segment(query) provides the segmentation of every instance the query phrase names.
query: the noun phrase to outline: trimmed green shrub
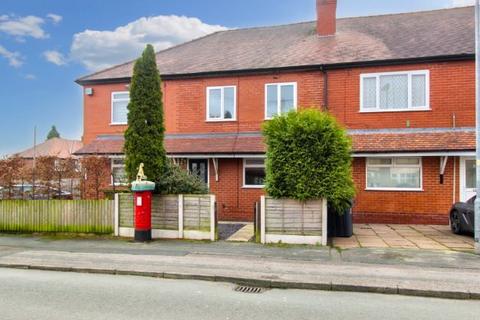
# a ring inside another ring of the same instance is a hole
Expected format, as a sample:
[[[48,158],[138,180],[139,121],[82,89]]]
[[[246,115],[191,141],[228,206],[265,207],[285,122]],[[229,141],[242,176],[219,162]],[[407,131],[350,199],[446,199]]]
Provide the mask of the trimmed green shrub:
[[[275,198],[291,198],[303,201],[313,199],[326,198],[330,205],[341,212],[346,208],[347,204],[355,195],[351,164],[351,141],[346,132],[332,115],[313,109],[307,109],[300,111],[292,111],[277,117],[265,123],[263,127],[263,132],[267,146],[266,175],[266,190],[269,195]]]
[[[205,194],[209,193],[207,185],[196,176],[191,174],[185,170],[174,164],[169,161],[167,163],[167,169],[163,175],[162,178],[156,181],[156,193],[167,194]]]
[[[140,163],[144,163],[144,168],[145,174],[150,181],[159,181],[166,171],[167,162],[166,153],[164,146],[164,117],[160,76],[157,67],[154,49],[148,44],[142,55],[135,63],[133,73],[130,91],[130,102],[128,106],[128,128],[125,133],[125,145],[124,149],[126,157],[125,163],[127,175],[130,181],[135,179]]]

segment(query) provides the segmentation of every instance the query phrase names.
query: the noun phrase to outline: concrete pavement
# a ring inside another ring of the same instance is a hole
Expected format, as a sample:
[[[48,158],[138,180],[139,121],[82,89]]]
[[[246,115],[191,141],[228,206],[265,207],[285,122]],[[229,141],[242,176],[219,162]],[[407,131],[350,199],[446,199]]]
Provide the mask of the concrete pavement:
[[[9,267],[68,271],[142,275],[151,277],[193,279],[249,284],[257,286],[277,288],[305,288],[338,291],[353,291],[443,297],[461,299],[480,299],[480,258],[472,254],[459,252],[400,249],[356,249],[341,251],[318,247],[294,246],[290,247],[264,246],[248,243],[229,243],[223,242],[211,243],[176,241],[159,241],[148,244],[139,244],[121,240],[101,239],[62,239],[42,237],[1,236],[0,241],[0,266]]]
[[[302,290],[268,290],[260,294],[247,294],[234,291],[235,285],[226,283],[215,283],[199,281],[178,281],[140,277],[85,274],[71,274],[31,270],[22,270],[0,269],[0,307],[2,320],[85,319],[147,320],[152,319],[206,319],[210,320],[225,319],[279,319],[344,319],[348,320],[385,319],[440,319],[477,319],[480,312],[480,304],[475,301],[465,301],[369,294],[370,293],[329,292]]]

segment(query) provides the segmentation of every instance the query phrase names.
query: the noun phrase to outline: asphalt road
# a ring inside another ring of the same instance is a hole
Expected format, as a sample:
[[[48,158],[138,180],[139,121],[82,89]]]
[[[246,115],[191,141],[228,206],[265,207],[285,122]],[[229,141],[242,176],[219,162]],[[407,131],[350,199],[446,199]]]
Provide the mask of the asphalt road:
[[[353,319],[358,320],[369,319],[463,319],[480,319],[480,302],[434,299],[386,295],[298,290],[272,290],[259,294],[250,294],[235,292],[231,284],[181,280],[171,280],[125,276],[67,273],[29,270],[0,269],[0,316],[1,320],[42,319],[112,319],[116,320],[131,319],[206,319],[210,320],[223,319],[286,319],[290,320],[311,319]]]

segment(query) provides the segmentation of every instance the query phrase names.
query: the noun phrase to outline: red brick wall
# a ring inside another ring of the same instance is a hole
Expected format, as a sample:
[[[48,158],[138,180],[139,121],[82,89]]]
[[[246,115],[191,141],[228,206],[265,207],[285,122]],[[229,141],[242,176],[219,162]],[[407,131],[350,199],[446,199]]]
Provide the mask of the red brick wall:
[[[226,221],[253,221],[254,217],[254,203],[260,200],[260,196],[264,194],[263,189],[243,188],[243,159],[219,159],[218,167],[219,181],[215,181],[215,173],[212,161],[210,161],[210,189],[216,196],[218,219]]]
[[[361,223],[412,223],[421,224],[430,223],[447,224],[449,210],[453,202],[453,172],[454,162],[452,157],[448,159],[444,177],[444,183],[440,184],[440,157],[424,157],[422,161],[423,191],[407,191],[403,192],[395,191],[373,191],[365,190],[366,186],[366,177],[365,158],[356,158],[354,161],[354,178],[357,190],[357,194],[354,209],[354,221]],[[457,168],[456,179],[457,188],[456,199],[458,199],[458,158],[456,161]]]
[[[475,126],[474,107],[475,100],[474,61],[466,62],[455,62],[398,66],[359,68],[338,70],[329,72],[329,110],[333,114],[349,128],[358,129],[401,128],[406,128],[409,120],[411,128],[432,127],[453,127],[453,117],[455,114],[457,127]],[[430,103],[431,111],[390,112],[372,113],[360,113],[360,73],[367,73],[405,71],[410,70],[430,70]]]
[[[329,71],[329,111],[350,129],[406,128],[408,121],[411,128],[430,127],[453,127],[453,117],[457,127],[474,126],[474,61],[456,62],[346,69]],[[264,117],[265,83],[298,82],[298,105],[320,107],[323,100],[323,74],[319,72],[301,72],[251,76],[234,76],[230,77],[164,81],[163,86],[167,133],[243,132],[260,130]],[[354,166],[355,178],[359,190],[355,210],[355,221],[400,222],[446,222],[446,213],[452,201],[452,158],[448,163],[444,186],[438,183],[439,158],[424,158],[424,192],[392,192],[364,191],[365,176],[364,160],[356,158]],[[418,70],[430,70],[430,111],[367,113],[360,113],[360,73]],[[218,210],[220,219],[239,220],[251,220],[253,216],[253,204],[263,192],[258,189],[242,189],[242,161],[238,159],[220,160],[220,182],[211,177],[211,190],[217,194]],[[111,91],[126,91],[125,84],[87,86],[94,89],[94,96],[85,96],[84,108],[84,143],[88,143],[100,134],[117,134],[125,131],[125,126],[111,126]],[[237,85],[237,122],[206,122],[206,86]],[[214,174],[211,163],[210,175]],[[457,194],[459,177],[457,173]]]

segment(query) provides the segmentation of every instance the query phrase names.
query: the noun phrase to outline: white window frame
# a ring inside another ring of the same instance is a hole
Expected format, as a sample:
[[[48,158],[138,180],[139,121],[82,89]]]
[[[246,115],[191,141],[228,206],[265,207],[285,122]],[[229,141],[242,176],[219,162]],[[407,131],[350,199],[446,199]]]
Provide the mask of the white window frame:
[[[365,159],[365,190],[370,191],[414,191],[418,192],[419,191],[423,191],[423,161],[422,157],[414,156],[409,157],[370,157]],[[419,164],[409,165],[397,165],[400,167],[404,167],[419,168],[420,180],[420,184],[419,188],[399,188],[377,187],[368,187],[368,167],[388,167],[392,168],[396,167],[396,158],[414,158],[419,160]],[[369,165],[369,159],[380,159],[391,159],[392,163],[388,165],[379,165],[377,164],[373,165]]]
[[[265,88],[264,92],[265,98],[264,104],[265,104],[264,112],[265,120],[271,120],[272,118],[273,117],[268,117],[268,86],[276,85],[277,87],[277,115],[281,115],[281,87],[284,86],[289,86],[293,85],[294,91],[294,110],[297,110],[297,82],[286,82],[284,83],[269,83],[265,84]]]
[[[427,111],[431,110],[430,105],[430,70],[416,70],[412,71],[386,72],[376,73],[360,74],[360,113],[385,112],[395,112],[418,111]],[[388,76],[390,75],[408,75],[408,104],[407,108],[397,109],[380,109],[380,76]],[[412,107],[412,75],[424,75],[426,83],[425,84],[425,99],[426,105],[419,107]],[[376,78],[376,108],[364,108],[364,101],[363,97],[364,93],[363,87],[365,78]]]
[[[237,87],[234,85],[231,85],[227,86],[217,86],[207,87],[206,90],[206,105],[206,121],[209,122],[227,122],[236,121],[237,105]],[[220,89],[221,91],[221,118],[210,118],[210,91],[213,90],[217,90]],[[224,116],[224,90],[227,88],[233,88],[234,92],[234,108],[233,115],[232,119],[225,119]]]
[[[111,160],[111,173],[112,173],[113,173],[113,169],[116,168],[121,167],[126,168],[125,162],[124,163],[123,165],[119,165],[114,163],[114,160],[121,160],[125,161],[125,160],[125,157],[111,157],[110,162]],[[113,175],[111,174],[111,183],[112,187],[113,185],[118,186],[124,186],[128,185],[128,182],[122,183],[116,183],[115,184]]]
[[[130,101],[130,92],[128,91],[116,91],[111,93],[111,121],[110,125],[126,125],[129,123],[125,122],[114,122],[113,120],[114,110],[114,106],[113,108],[114,101]],[[114,99],[114,95],[116,94],[129,94],[129,98],[127,99]],[[128,111],[127,109],[127,113],[128,115]]]
[[[243,184],[242,188],[255,189],[262,189],[266,186],[264,185],[247,185],[246,182],[246,169],[249,168],[262,168],[266,170],[265,160],[267,160],[264,158],[244,158],[243,161]],[[247,165],[247,160],[264,160],[264,164],[263,165],[255,164],[251,164]]]

